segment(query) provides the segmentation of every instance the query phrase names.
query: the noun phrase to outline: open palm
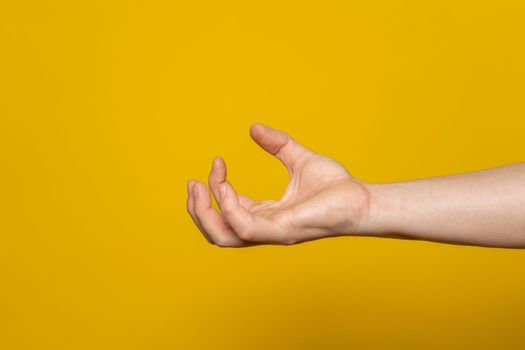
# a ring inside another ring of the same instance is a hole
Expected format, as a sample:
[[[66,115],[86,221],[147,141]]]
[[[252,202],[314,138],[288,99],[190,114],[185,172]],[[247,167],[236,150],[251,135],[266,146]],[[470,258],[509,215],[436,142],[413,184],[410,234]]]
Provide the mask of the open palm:
[[[358,231],[366,217],[369,203],[369,193],[366,188],[365,183],[352,177],[345,167],[335,160],[315,152],[303,146],[285,132],[257,123],[251,126],[250,135],[262,148],[279,159],[286,167],[290,175],[290,181],[282,197],[278,200],[255,200],[243,194],[237,194],[227,178],[226,164],[220,156],[215,158],[208,179],[209,186],[219,206],[221,213],[211,206],[211,196],[206,184],[193,179],[188,182],[188,192],[187,209],[199,229],[209,242],[220,246],[239,247],[265,243],[270,244],[290,244]]]

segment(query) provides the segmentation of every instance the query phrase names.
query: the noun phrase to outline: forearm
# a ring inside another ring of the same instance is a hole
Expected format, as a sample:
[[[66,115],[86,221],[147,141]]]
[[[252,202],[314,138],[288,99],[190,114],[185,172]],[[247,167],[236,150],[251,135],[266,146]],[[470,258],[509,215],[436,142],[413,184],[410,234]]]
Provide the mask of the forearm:
[[[518,163],[475,172],[394,183],[374,184],[367,185],[371,195],[369,212],[365,226],[368,234],[380,236],[397,236],[425,240],[488,246],[513,247],[525,247],[525,163]]]

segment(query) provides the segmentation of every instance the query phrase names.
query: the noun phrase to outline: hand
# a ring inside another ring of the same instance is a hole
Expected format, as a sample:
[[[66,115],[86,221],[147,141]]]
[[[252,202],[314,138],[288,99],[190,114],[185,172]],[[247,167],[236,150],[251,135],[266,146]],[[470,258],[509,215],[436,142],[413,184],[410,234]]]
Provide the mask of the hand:
[[[188,192],[187,209],[198,228],[210,243],[225,247],[241,247],[262,244],[293,244],[316,239],[366,231],[366,224],[370,202],[370,195],[365,183],[352,177],[342,165],[333,159],[314,152],[300,144],[285,132],[258,123],[251,125],[250,134],[254,141],[265,150],[279,159],[286,167],[290,175],[290,181],[281,200],[255,200],[245,195],[237,194],[230,182],[226,179],[227,173],[225,161],[220,157],[215,157],[208,180],[209,185],[223,215],[211,206],[211,196],[206,184],[193,179],[188,182]]]

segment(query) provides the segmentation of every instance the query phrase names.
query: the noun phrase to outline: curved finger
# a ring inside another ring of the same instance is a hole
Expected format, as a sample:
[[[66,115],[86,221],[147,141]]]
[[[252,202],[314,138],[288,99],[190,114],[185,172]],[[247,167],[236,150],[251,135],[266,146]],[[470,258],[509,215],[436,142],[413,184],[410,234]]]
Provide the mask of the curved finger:
[[[241,238],[237,236],[230,226],[226,223],[217,210],[211,206],[211,197],[208,188],[204,183],[196,182],[193,187],[195,198],[195,213],[204,230],[215,243],[216,244],[223,247],[238,247],[248,245]]]
[[[219,185],[226,180],[227,174],[227,170],[225,162],[221,157],[215,157],[212,162],[212,166],[208,178],[208,184],[210,188],[218,205],[220,202]]]
[[[285,237],[279,223],[268,218],[259,217],[252,214],[247,209],[240,205],[239,198],[230,182],[227,180],[219,186],[219,190],[221,199],[219,206],[223,215],[235,232],[237,236],[246,241],[273,243],[283,243],[282,239]]]
[[[194,198],[193,185],[195,184],[195,180],[190,180],[187,185],[188,192],[187,203],[187,210],[196,226],[197,226],[199,230],[210,244],[214,244],[214,243],[209,237],[199,220],[196,216],[195,211],[195,202]]]
[[[220,184],[226,180],[227,176],[227,168],[224,159],[220,157],[215,157],[212,163],[212,167],[208,179],[208,183],[211,189],[217,204],[219,204],[221,200],[220,197],[219,188]],[[240,205],[249,210],[256,202],[254,199],[246,195],[240,194],[238,196]]]

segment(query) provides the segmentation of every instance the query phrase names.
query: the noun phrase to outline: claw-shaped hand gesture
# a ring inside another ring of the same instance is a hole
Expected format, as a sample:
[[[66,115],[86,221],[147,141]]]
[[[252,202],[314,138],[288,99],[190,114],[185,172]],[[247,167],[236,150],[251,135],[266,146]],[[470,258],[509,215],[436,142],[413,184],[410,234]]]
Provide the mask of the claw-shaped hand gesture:
[[[211,206],[211,196],[206,184],[193,179],[188,182],[188,192],[187,209],[195,223],[209,242],[224,247],[241,247],[259,244],[292,244],[332,236],[343,235],[362,231],[367,218],[370,196],[365,183],[352,177],[346,169],[339,162],[306,148],[285,132],[257,123],[251,126],[250,134],[254,141],[265,150],[279,159],[286,167],[290,175],[290,181],[281,199],[277,200],[255,200],[243,194],[237,194],[227,177],[226,164],[221,157],[215,157],[208,180],[209,186],[220,208],[221,213]]]

